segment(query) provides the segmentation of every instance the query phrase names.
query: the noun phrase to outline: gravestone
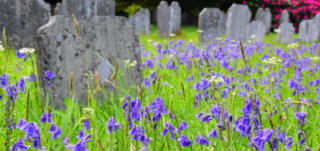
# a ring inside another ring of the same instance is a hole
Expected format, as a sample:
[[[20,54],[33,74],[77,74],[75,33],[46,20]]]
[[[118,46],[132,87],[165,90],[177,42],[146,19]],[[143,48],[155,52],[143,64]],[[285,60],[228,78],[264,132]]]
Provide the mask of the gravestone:
[[[170,18],[169,29],[169,33],[173,33],[174,34],[178,32],[180,32],[181,26],[181,9],[178,2],[174,1],[173,1],[170,6]]]
[[[62,3],[58,3],[55,10],[55,14],[57,15],[61,15],[68,16],[73,14],[76,16],[115,16],[115,1],[113,0],[63,0]]]
[[[317,36],[316,35],[316,40],[319,41],[320,39],[320,13],[316,15],[313,20],[314,27],[316,27],[316,30],[314,31]]]
[[[276,40],[281,43],[291,43],[293,38],[294,31],[294,27],[292,23],[285,23],[287,22],[280,24],[279,28],[280,32],[279,30]]]
[[[135,33],[140,34],[144,34],[149,35],[150,33],[150,16],[151,18],[150,12],[149,10],[145,8],[141,8],[140,11],[135,14],[131,17],[129,19],[130,24],[132,25],[135,31]]]
[[[76,95],[80,103],[85,103],[88,97],[87,92],[87,80],[85,75],[89,70],[94,74],[96,68],[100,78],[100,83],[104,86],[107,93],[117,89],[105,81],[106,79],[112,82],[111,77],[115,72],[116,68],[116,64],[119,65],[118,74],[122,73],[126,82],[127,87],[142,83],[141,58],[141,54],[139,46],[139,39],[127,19],[123,17],[105,16],[86,16],[78,17],[78,21],[81,38],[78,35],[73,20],[71,16],[54,16],[50,18],[49,23],[41,27],[38,31],[38,36],[34,37],[38,74],[40,81],[40,91],[43,102],[48,94],[50,101],[50,105],[55,104],[55,108],[64,108],[64,98],[69,96],[70,73],[73,72],[73,91]],[[55,77],[51,80],[52,86],[48,88],[43,74],[48,70],[54,73]],[[130,75],[127,69],[124,68],[124,60],[137,61],[136,65],[130,69]],[[125,83],[116,83],[117,87],[124,88]],[[89,81],[90,87],[93,83]],[[103,96],[101,93],[97,96]],[[116,63],[113,62],[113,57]],[[50,91],[45,91],[47,89]]]
[[[280,20],[280,24],[283,23],[290,23],[289,14],[287,10],[285,10],[281,13]]]
[[[262,42],[265,36],[265,32],[266,34],[265,30],[266,30],[264,23],[261,21],[253,21],[248,25],[247,30],[247,34],[250,38],[254,36],[256,39],[257,40]]]
[[[161,37],[167,37],[171,34],[174,34],[180,31],[181,25],[181,9],[178,3],[174,1],[171,5],[170,8],[166,1],[161,1],[158,7],[157,8],[157,14],[156,12],[157,17],[157,21],[158,35]]]
[[[48,22],[50,15],[50,5],[46,3],[42,0],[0,0],[0,30],[1,40],[2,42],[3,28],[7,29],[6,30],[7,40],[9,46],[13,46],[13,48],[18,49],[25,47],[33,47],[33,41],[32,37],[36,35],[37,29]]]
[[[167,2],[162,0],[157,8],[157,14],[156,12],[157,18],[157,23],[158,35],[161,37],[168,37],[169,35],[169,31],[170,15],[170,8]]]
[[[217,39],[215,38],[221,38],[222,35],[224,30],[224,24],[225,18],[224,13],[217,8],[204,8],[199,15],[199,42],[208,44],[213,42]]]
[[[231,39],[236,40],[240,37],[242,41],[246,41],[250,38],[247,34],[247,32],[246,30],[248,25],[249,25],[251,17],[251,12],[248,7],[247,5],[238,4],[234,4],[228,9],[227,16],[226,27],[226,31],[225,38],[227,39]]]
[[[185,12],[183,14],[182,12],[181,24],[184,25],[188,25],[188,14],[189,13]]]
[[[263,8],[259,8],[256,14],[255,19],[255,20],[260,21],[262,21],[265,26],[265,30],[266,34],[270,32],[272,17],[272,16],[271,12],[269,8],[267,8],[264,10]]]
[[[316,28],[320,28],[320,26],[316,26],[315,20],[311,20],[311,19],[309,20],[304,20],[300,23],[299,30],[299,38],[304,41],[308,42],[312,42],[317,40],[318,36],[318,29]]]

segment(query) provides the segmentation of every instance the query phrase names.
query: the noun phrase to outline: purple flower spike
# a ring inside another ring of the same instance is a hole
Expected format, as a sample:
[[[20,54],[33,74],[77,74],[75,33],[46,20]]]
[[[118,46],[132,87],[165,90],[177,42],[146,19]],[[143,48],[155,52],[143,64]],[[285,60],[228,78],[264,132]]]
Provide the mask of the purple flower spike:
[[[181,135],[178,139],[179,145],[185,147],[189,147],[191,145],[192,141],[188,139],[185,135]]]
[[[210,141],[206,139],[202,136],[197,136],[196,139],[196,143],[201,145],[205,145],[209,146],[210,145]]]
[[[16,141],[10,149],[10,151],[22,150],[26,150],[30,148],[29,146],[24,145],[22,140],[20,137],[17,142]]]

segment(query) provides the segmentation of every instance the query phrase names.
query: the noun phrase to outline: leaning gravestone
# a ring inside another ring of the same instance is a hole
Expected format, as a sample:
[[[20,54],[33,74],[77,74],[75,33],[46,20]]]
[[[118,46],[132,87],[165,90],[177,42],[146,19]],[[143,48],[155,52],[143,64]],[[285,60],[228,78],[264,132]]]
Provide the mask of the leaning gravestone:
[[[113,0],[63,0],[62,3],[58,3],[55,10],[55,14],[57,15],[61,15],[68,16],[73,14],[76,16],[115,16],[115,1]]]
[[[161,1],[157,9],[156,16],[157,14],[157,21],[158,35],[161,37],[167,37],[171,34],[174,34],[180,31],[181,23],[181,9],[178,3],[173,1],[170,7],[166,1]]]
[[[169,33],[174,33],[174,34],[180,31],[181,25],[181,9],[178,2],[173,1],[171,4],[170,9],[170,18],[169,29]]]
[[[225,38],[230,39],[237,40],[235,39],[241,38],[242,41],[246,41],[250,38],[246,33],[247,26],[249,25],[251,17],[251,12],[248,7],[247,5],[235,4],[234,4],[228,9],[227,16],[226,27],[226,31]]]
[[[221,38],[222,35],[224,30],[224,17],[224,13],[217,8],[204,8],[199,15],[199,41],[202,43],[210,43],[214,42],[216,38]]]
[[[264,23],[261,21],[253,21],[248,25],[247,30],[247,35],[251,37],[250,38],[254,36],[257,39],[255,40],[262,41],[263,41],[266,32],[265,31],[266,29]]]
[[[293,38],[294,30],[293,24],[291,23],[282,23],[279,27],[279,31],[276,39],[277,39],[278,42],[283,43],[291,43]]]
[[[37,34],[37,29],[48,22],[50,15],[50,5],[46,3],[42,0],[0,0],[0,34],[2,38],[3,32],[3,28],[7,29],[6,30],[7,39],[9,46],[13,46],[13,48],[18,49],[25,47],[33,47],[33,41],[32,37]]]
[[[285,10],[281,13],[280,20],[280,24],[283,23],[290,23],[289,14],[287,10]]]
[[[272,17],[272,16],[271,12],[269,8],[267,8],[264,10],[263,8],[259,8],[256,14],[255,19],[255,20],[260,21],[262,21],[265,26],[265,32],[268,33],[270,32]]]
[[[81,37],[80,39],[71,16],[54,16],[50,18],[49,23],[41,27],[38,31],[38,36],[34,37],[38,74],[40,81],[40,90],[43,101],[49,94],[50,103],[55,105],[58,108],[64,107],[64,98],[69,96],[70,73],[73,72],[73,91],[77,96],[80,103],[84,103],[88,99],[87,90],[87,80],[85,74],[90,70],[93,74],[97,69],[100,79],[100,84],[104,85],[104,91],[111,92],[115,88],[110,84],[105,82],[105,79],[112,81],[111,77],[115,72],[116,68],[116,64],[119,65],[118,76],[119,72],[123,73],[127,86],[142,83],[141,58],[139,43],[139,39],[132,28],[127,18],[122,17],[104,16],[92,16],[94,17],[83,16],[78,18],[79,29]],[[54,73],[55,77],[51,80],[52,86],[48,88],[43,74],[48,70]],[[124,67],[124,60],[136,61],[138,63],[133,67],[130,68],[130,75]],[[116,83],[117,87],[125,88],[124,83]],[[83,55],[86,58],[85,63]],[[113,57],[116,63],[114,65]],[[91,80],[89,84],[91,87]],[[50,91],[45,91],[47,89]]]
[[[150,33],[150,17],[151,17],[149,9],[143,8],[142,9],[131,17],[129,19],[130,24],[132,25],[135,31],[135,33],[140,34],[144,34],[149,35]]]

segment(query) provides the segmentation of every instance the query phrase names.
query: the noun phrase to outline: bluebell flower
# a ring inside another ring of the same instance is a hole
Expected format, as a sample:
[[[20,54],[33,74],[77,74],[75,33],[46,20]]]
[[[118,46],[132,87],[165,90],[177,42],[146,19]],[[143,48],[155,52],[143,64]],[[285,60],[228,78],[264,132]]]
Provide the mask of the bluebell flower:
[[[58,136],[61,136],[61,128],[59,126],[58,128],[53,134],[52,139],[57,139]]]
[[[191,145],[192,141],[188,139],[185,135],[181,135],[178,139],[179,145],[185,147],[189,147]]]
[[[166,64],[166,68],[172,70],[174,69],[174,65],[172,60],[169,60]]]
[[[44,80],[46,81],[50,80],[55,76],[54,73],[48,70],[48,71],[45,72],[45,75]]]
[[[200,121],[203,123],[208,122],[209,122],[213,119],[212,118],[210,114],[207,114],[203,117],[202,117]]]
[[[150,87],[151,86],[151,82],[148,77],[146,79],[145,77],[144,83],[144,87]]]
[[[209,146],[210,145],[210,141],[205,138],[202,136],[197,136],[196,139],[195,143],[198,144],[202,145],[206,145]]]
[[[111,116],[107,124],[106,125],[108,128],[107,133],[111,133],[116,132],[121,128],[121,124],[117,123],[116,122],[113,116]]]
[[[183,131],[184,130],[187,128],[188,128],[188,126],[186,122],[184,121],[182,121],[179,126],[179,131]]]
[[[89,130],[90,125],[89,120],[88,118],[83,124],[83,125],[87,131],[88,130]]]
[[[300,125],[301,124],[304,124],[305,122],[305,118],[307,114],[308,113],[302,112],[297,112],[299,113],[295,113],[294,115],[297,120],[299,120]]]
[[[173,134],[178,131],[174,126],[169,123],[166,123],[165,125],[166,127],[161,134],[162,136],[166,136],[168,131],[170,132],[171,136],[170,140],[171,139],[176,139],[175,135]]]
[[[56,131],[57,127],[55,123],[52,123],[49,130],[49,133],[54,133]]]
[[[136,140],[143,143],[146,147],[149,144],[152,139],[151,138],[147,138],[144,134],[144,130],[139,127],[136,125],[134,125],[132,129],[127,133],[130,135],[131,135],[133,140]]]
[[[16,141],[10,149],[10,151],[26,150],[30,148],[29,146],[24,145],[22,140],[20,137],[17,142]]]
[[[202,111],[201,113],[199,113],[198,115],[194,116],[199,119],[202,117],[203,113]]]
[[[43,113],[40,119],[40,122],[43,123],[47,122],[50,123],[52,122],[52,113]]]
[[[151,70],[154,66],[154,65],[153,61],[148,59],[146,62],[146,63]]]
[[[69,138],[67,137],[65,137],[62,142],[63,145],[67,145]]]
[[[22,120],[21,118],[17,126],[16,127],[17,129],[18,127],[21,131],[22,129],[26,123],[27,123],[25,119],[23,118]]]
[[[209,134],[208,138],[209,137],[216,138],[218,137],[217,133],[215,129],[213,129]]]

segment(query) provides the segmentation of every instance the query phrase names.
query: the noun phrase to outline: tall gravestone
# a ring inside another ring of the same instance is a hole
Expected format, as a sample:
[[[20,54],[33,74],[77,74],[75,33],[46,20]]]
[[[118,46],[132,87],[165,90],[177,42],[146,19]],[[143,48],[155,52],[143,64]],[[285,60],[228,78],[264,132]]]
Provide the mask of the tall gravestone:
[[[278,34],[276,39],[277,39],[278,42],[283,43],[291,43],[293,38],[294,31],[294,27],[292,23],[282,23],[281,25],[280,23],[279,29],[278,27],[279,31]]]
[[[55,14],[57,15],[61,15],[68,16],[73,14],[76,16],[115,16],[115,1],[113,0],[63,0],[62,3],[58,3],[55,10]]]
[[[169,33],[176,33],[180,31],[181,27],[181,9],[178,2],[173,1],[170,6],[170,18],[169,29]]]
[[[256,14],[255,19],[255,20],[260,21],[262,21],[265,26],[265,32],[268,33],[270,32],[272,17],[272,16],[271,12],[269,8],[267,8],[264,10],[263,8],[259,8]]]
[[[157,9],[156,16],[157,14],[157,21],[158,35],[161,37],[167,37],[171,34],[174,34],[180,31],[181,23],[181,9],[178,3],[174,1],[171,5],[170,8],[166,1],[161,1]]]
[[[241,38],[242,41],[246,41],[250,38],[247,34],[247,32],[246,30],[248,25],[249,25],[251,17],[251,12],[248,7],[247,5],[235,4],[234,4],[228,9],[227,16],[226,27],[226,31],[225,38],[237,40],[239,38]]]
[[[261,21],[253,21],[248,25],[247,30],[247,35],[251,37],[250,38],[254,36],[257,39],[255,40],[262,41],[263,41],[266,32],[265,31],[266,29],[264,23]]]
[[[285,10],[281,13],[280,20],[280,24],[283,23],[290,23],[290,21],[289,14],[287,10]]]
[[[210,43],[214,42],[216,38],[221,38],[222,35],[224,30],[224,17],[224,13],[217,8],[204,8],[199,15],[199,41],[202,43]]]
[[[316,15],[313,20],[314,20],[314,26],[317,27],[315,31],[314,31],[316,34],[317,35],[316,40],[319,41],[320,39],[320,13]]]
[[[309,20],[304,20],[300,23],[299,30],[299,38],[304,41],[308,42],[312,42],[317,40],[318,36],[318,30],[320,30],[316,28],[320,28],[320,26],[316,26],[315,20],[311,20],[311,19]]]
[[[142,9],[131,17],[129,19],[130,24],[132,25],[135,31],[135,33],[140,34],[144,34],[149,35],[150,33],[150,17],[151,17],[149,9],[143,8]]]
[[[111,77],[115,72],[116,68],[116,64],[119,65],[118,74],[122,73],[126,82],[127,86],[132,86],[137,83],[138,85],[142,82],[141,59],[141,54],[139,46],[139,39],[127,19],[123,17],[103,16],[86,16],[78,17],[78,21],[81,37],[80,39],[71,16],[54,16],[50,18],[49,23],[41,27],[38,31],[38,36],[34,38],[36,53],[36,59],[38,71],[38,75],[40,80],[40,90],[43,101],[49,94],[50,104],[54,104],[56,108],[64,107],[64,98],[69,96],[70,73],[73,72],[73,91],[76,95],[80,103],[86,102],[88,97],[87,92],[87,80],[85,75],[89,70],[94,74],[96,69],[100,78],[100,84],[103,84],[107,93],[115,89],[111,84],[105,82],[105,79],[112,81]],[[43,74],[48,70],[54,73],[55,77],[51,80],[52,86],[48,88]],[[130,75],[124,67],[124,60],[136,61],[138,63],[133,67],[130,68]],[[124,83],[116,83],[117,87],[124,88]],[[115,60],[115,65],[113,60]]]
[[[33,41],[32,37],[37,34],[37,29],[48,22],[50,15],[50,5],[46,3],[42,0],[0,0],[0,33],[2,38],[3,32],[3,28],[5,28],[8,42],[8,44],[14,48],[18,49],[24,47],[33,47]]]

